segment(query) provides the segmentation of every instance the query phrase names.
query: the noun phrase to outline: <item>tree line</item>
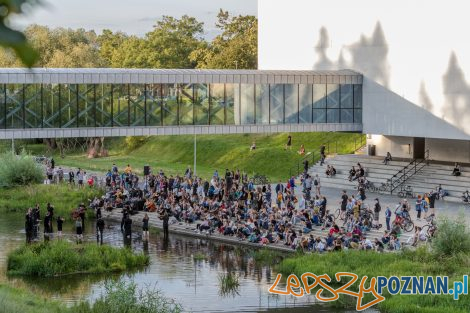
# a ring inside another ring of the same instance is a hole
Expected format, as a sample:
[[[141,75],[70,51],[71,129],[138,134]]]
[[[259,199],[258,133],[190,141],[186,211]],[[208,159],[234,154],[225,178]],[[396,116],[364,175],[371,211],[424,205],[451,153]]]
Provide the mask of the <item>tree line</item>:
[[[29,44],[38,55],[32,66],[36,67],[63,68],[100,67],[123,68],[180,68],[257,69],[257,17],[248,15],[233,16],[220,8],[217,18],[216,26],[220,31],[219,35],[209,41],[204,38],[204,23],[191,16],[184,15],[180,18],[165,16],[155,24],[153,28],[142,37],[127,34],[120,31],[113,31],[105,29],[99,35],[93,30],[62,28],[51,28],[39,25],[31,25],[25,29],[24,34]],[[16,50],[10,47],[1,47],[0,52],[0,67],[22,67],[24,63],[21,57]]]

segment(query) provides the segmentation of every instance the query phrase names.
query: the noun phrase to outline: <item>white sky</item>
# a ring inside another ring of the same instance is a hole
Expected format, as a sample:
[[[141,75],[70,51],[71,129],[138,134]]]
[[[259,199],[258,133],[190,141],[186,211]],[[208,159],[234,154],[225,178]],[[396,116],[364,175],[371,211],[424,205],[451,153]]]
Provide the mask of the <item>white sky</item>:
[[[156,21],[164,15],[179,17],[185,14],[195,17],[200,21],[205,23],[206,37],[211,38],[216,32],[215,26],[216,16],[220,8],[227,10],[232,14],[257,15],[257,0],[130,0],[42,0],[44,4],[40,7],[35,7],[23,18],[13,18],[12,23],[15,28],[22,28],[33,23],[55,27],[78,28],[93,29],[99,33],[103,29],[119,30],[129,34],[142,35],[151,30]]]

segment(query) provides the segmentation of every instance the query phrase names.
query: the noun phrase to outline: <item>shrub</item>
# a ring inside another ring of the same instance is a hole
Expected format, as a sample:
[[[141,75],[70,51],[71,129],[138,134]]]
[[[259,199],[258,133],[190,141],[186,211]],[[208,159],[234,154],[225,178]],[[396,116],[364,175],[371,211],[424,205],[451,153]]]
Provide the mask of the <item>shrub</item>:
[[[436,235],[432,242],[433,252],[437,255],[442,257],[449,256],[453,256],[459,254],[470,254],[470,233],[464,217],[462,216],[454,220],[443,218],[438,221]]]
[[[23,150],[18,156],[11,153],[7,152],[0,155],[0,186],[7,187],[22,185],[27,185],[42,182],[44,176],[43,171],[39,164],[35,162],[35,160]]]
[[[101,246],[94,244],[78,245],[62,240],[29,245],[25,245],[15,250],[8,255],[7,266],[8,273],[12,275],[21,275],[45,277],[56,276],[78,273],[95,273],[120,272],[149,264],[149,257],[142,254],[134,254],[131,250],[124,248],[117,248],[105,245]]]
[[[127,151],[132,151],[142,146],[143,145],[147,142],[149,138],[146,136],[129,136],[125,138],[125,146]]]
[[[71,308],[71,313],[120,313],[124,312],[129,313],[177,313],[182,312],[182,306],[173,300],[165,297],[160,290],[148,288],[144,289],[137,289],[136,283],[130,282],[109,280],[105,282],[105,293],[91,306],[87,304],[83,303],[77,306]]]

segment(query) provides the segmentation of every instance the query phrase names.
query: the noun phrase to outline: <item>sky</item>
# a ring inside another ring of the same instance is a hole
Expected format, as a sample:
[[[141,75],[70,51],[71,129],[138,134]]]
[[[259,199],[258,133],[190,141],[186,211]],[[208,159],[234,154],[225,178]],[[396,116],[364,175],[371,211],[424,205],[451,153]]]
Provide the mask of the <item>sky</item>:
[[[104,29],[110,29],[140,36],[151,30],[156,21],[164,15],[179,17],[185,14],[195,17],[205,24],[206,37],[210,38],[218,34],[215,27],[216,15],[221,7],[233,14],[252,15],[257,15],[257,0],[43,0],[41,7],[35,6],[23,18],[16,17],[11,21],[13,27],[21,29],[30,24],[38,24],[53,27],[80,28],[93,29],[99,33]]]

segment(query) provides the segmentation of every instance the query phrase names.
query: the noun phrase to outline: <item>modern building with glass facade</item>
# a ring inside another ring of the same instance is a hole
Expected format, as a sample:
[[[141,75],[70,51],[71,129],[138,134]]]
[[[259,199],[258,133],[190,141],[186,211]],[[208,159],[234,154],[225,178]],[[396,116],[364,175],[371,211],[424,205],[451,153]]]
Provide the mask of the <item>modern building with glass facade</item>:
[[[362,131],[362,75],[349,70],[331,71],[261,71],[239,70],[166,70],[113,69],[0,69],[0,138],[33,138],[97,136],[146,135],[157,134],[267,132],[286,131]]]

